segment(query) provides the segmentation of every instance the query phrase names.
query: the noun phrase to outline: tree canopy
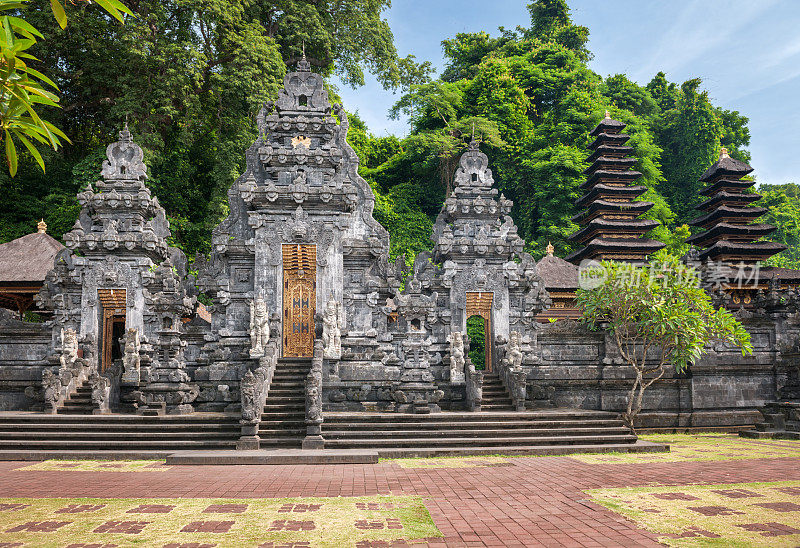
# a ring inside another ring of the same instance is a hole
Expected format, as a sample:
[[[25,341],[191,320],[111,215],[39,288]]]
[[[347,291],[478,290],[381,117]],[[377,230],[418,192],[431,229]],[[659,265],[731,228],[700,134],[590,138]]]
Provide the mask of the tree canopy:
[[[127,117],[137,141],[144,145],[151,178],[148,183],[168,212],[174,243],[190,253],[208,251],[211,229],[226,215],[228,187],[243,168],[244,151],[255,138],[254,116],[261,102],[274,97],[287,70],[305,53],[318,72],[357,87],[369,71],[385,86],[404,91],[390,115],[408,115],[411,130],[406,137],[375,137],[356,115],[352,116],[349,140],[361,159],[360,171],[376,193],[375,216],[392,234],[392,257],[405,253],[408,258],[430,247],[430,227],[449,189],[459,154],[475,135],[488,155],[500,190],[516,202],[512,215],[533,254],[539,258],[550,241],[561,257],[575,249],[567,239],[577,228],[573,221],[588,154],[589,133],[608,109],[613,117],[626,123],[647,199],[656,205],[645,215],[662,223],[650,236],[665,242],[672,253],[683,254],[701,183],[697,180],[725,145],[733,157],[749,162],[748,118],[713,104],[700,79],[671,83],[661,71],[644,86],[621,74],[602,76],[589,69],[588,28],[573,23],[567,0],[539,0],[529,3],[530,21],[511,31],[460,33],[442,43],[446,64],[439,78],[430,80],[430,64],[398,57],[390,27],[382,16],[390,0],[133,0],[125,2],[134,14],[123,26],[89,2],[73,9],[67,29],[41,23],[51,16],[47,0],[30,0],[30,21],[42,27],[45,39],[33,46],[38,68],[60,87],[61,109],[48,111],[52,120],[72,140],[57,152],[45,151],[46,177],[23,150],[17,177],[0,174],[0,242],[29,233],[32,220],[44,216],[56,238],[71,227],[78,212],[74,194],[97,176],[105,147]],[[766,190],[763,202],[774,208],[765,221],[780,225],[773,238],[791,245],[798,240],[797,197],[787,186]],[[772,263],[800,267],[800,259],[788,251]]]

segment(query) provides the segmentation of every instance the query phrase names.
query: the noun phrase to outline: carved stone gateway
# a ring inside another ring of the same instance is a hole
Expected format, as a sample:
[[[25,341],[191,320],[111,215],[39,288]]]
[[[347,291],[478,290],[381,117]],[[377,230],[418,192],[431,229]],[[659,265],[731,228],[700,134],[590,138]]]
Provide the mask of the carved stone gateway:
[[[81,212],[38,297],[39,306],[53,316],[35,328],[0,321],[0,377],[24,370],[33,380],[18,380],[13,402],[0,385],[0,409],[30,407],[54,412],[81,384],[92,387],[92,399],[98,411],[154,413],[226,412],[242,418],[241,448],[258,448],[260,416],[281,357],[314,366],[301,392],[306,405],[306,446],[324,445],[322,426],[326,410],[417,412],[481,409],[486,376],[486,409],[499,377],[518,411],[544,404],[618,411],[628,385],[617,351],[608,338],[571,322],[537,323],[537,317],[551,302],[536,265],[510,216],[513,203],[497,190],[487,157],[474,140],[460,158],[453,185],[433,226],[432,251],[389,261],[389,234],[372,216],[375,199],[369,185],[358,174],[358,158],[347,143],[348,117],[341,105],[331,105],[321,76],[304,60],[284,78],[284,88],[257,114],[258,138],[246,152],[246,168],[228,190],[229,216],[213,231],[211,255],[197,257],[191,276],[183,253],[167,244],[171,234],[164,210],[145,184],[147,173],[142,151],[125,128],[108,148],[101,179],[78,193]],[[719,347],[688,379],[668,378],[658,385],[656,399],[674,411],[651,420],[666,426],[705,426],[749,420],[755,407],[792,382],[786,368],[796,363],[796,353],[780,349],[800,339],[797,290],[782,289],[776,285],[752,297],[751,312],[739,313],[752,333],[757,356],[749,361]],[[474,314],[484,319],[488,371],[477,370],[468,356],[467,321]],[[8,356],[9,341],[18,333],[38,334],[37,347],[26,361]],[[201,291],[212,318],[197,313],[197,294]],[[707,388],[729,382],[726,394]],[[715,362],[726,365],[724,376],[713,372]],[[732,402],[750,407],[740,412]]]

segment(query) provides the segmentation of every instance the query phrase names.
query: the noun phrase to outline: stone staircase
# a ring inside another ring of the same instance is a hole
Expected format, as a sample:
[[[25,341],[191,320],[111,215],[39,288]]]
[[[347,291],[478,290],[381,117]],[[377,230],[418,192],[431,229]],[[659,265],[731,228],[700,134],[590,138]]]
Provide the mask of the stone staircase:
[[[381,457],[397,457],[480,454],[562,454],[574,452],[643,451],[664,450],[663,446],[639,442],[614,413],[583,410],[554,409],[550,410],[519,412],[445,412],[427,415],[376,413],[325,413],[323,428],[326,449],[376,449]]]
[[[207,414],[152,416],[130,415],[96,415],[17,413],[0,413],[0,460],[25,460],[49,458],[160,458],[179,450],[234,449],[240,432],[239,415]]]
[[[311,367],[311,358],[282,358],[278,361],[267,396],[259,427],[260,447],[264,449],[291,448],[300,448],[306,432],[305,417],[305,379]]]
[[[57,414],[84,415],[92,415],[94,406],[91,399],[92,387],[85,383],[77,388],[76,392],[70,395],[66,401],[56,410]]]
[[[779,401],[767,403],[761,411],[764,421],[756,423],[754,430],[744,430],[739,432],[741,437],[756,439],[791,439],[800,440],[800,401]]]
[[[502,381],[497,373],[485,371],[483,378],[483,384],[481,406],[481,411],[515,411],[512,400]]]

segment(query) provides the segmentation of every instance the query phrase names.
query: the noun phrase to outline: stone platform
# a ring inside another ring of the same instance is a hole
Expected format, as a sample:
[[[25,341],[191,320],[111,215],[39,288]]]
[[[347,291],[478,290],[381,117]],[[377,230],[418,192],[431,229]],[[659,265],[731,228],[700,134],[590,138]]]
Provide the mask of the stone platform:
[[[229,450],[207,451],[184,451],[172,454],[166,457],[166,464],[171,465],[295,465],[299,464],[308,465],[343,464],[376,464],[379,458],[378,451],[362,450],[348,450],[344,449],[332,450],[272,449],[274,450],[233,451]]]

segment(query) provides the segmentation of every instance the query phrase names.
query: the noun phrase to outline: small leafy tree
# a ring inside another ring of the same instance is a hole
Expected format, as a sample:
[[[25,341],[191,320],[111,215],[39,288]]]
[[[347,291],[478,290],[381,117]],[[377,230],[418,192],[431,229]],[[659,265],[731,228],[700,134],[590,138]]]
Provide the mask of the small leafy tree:
[[[577,293],[577,301],[582,311],[582,321],[594,330],[603,329],[611,334],[619,348],[622,357],[635,372],[634,382],[628,394],[627,408],[622,417],[628,427],[634,432],[634,419],[641,410],[644,391],[664,376],[669,367],[673,367],[678,372],[684,371],[706,352],[708,343],[719,341],[740,348],[743,356],[753,353],[749,334],[725,308],[714,309],[708,294],[702,289],[697,271],[685,265],[676,257],[662,251],[656,254],[648,267],[640,267],[625,263],[604,261],[581,270],[581,287]]]
[[[11,176],[16,175],[18,164],[18,153],[14,138],[24,146],[44,171],[45,164],[35,142],[57,150],[64,141],[69,141],[66,135],[53,124],[41,118],[37,110],[37,106],[58,107],[59,98],[54,92],[59,90],[52,80],[30,66],[29,62],[38,60],[28,52],[43,35],[32,25],[22,18],[28,0],[0,0],[0,29],[4,38],[0,41],[0,119],[0,141],[4,141],[6,158]],[[93,0],[101,7],[120,22],[124,22],[123,13],[132,15],[131,11],[117,0]],[[61,29],[66,28],[67,17],[62,0],[50,0],[53,14]]]

